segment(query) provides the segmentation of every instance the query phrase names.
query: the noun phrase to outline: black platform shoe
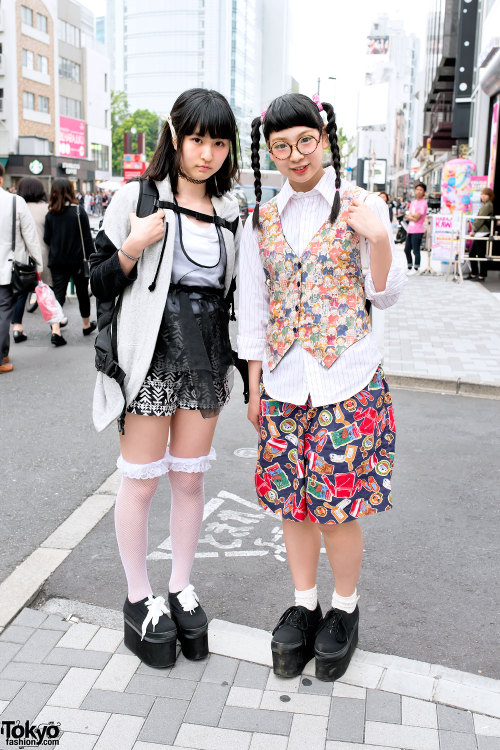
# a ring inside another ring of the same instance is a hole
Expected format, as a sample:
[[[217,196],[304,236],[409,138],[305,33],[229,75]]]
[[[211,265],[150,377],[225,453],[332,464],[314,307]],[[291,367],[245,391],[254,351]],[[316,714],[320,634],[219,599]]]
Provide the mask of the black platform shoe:
[[[190,584],[180,592],[168,594],[168,599],[172,617],[177,627],[177,632],[183,654],[187,659],[196,660],[205,658],[208,654],[208,622],[206,614],[200,604],[193,586]]]
[[[301,674],[305,665],[314,655],[314,641],[316,632],[322,616],[321,609],[318,603],[314,612],[302,606],[294,606],[287,609],[283,614],[273,631],[273,637],[271,644],[273,663],[273,670],[276,675],[283,677],[293,677]]]
[[[352,655],[358,642],[359,609],[357,605],[355,609],[351,614],[339,609],[330,609],[326,614],[318,629],[314,646],[315,658],[315,673],[317,678],[324,681],[334,681],[340,678],[348,668]]]
[[[155,597],[151,596],[132,604],[127,597],[123,607],[124,617],[124,642],[127,647],[146,664],[159,669],[171,667],[176,661],[176,628],[174,623],[168,615],[168,611],[163,597]]]

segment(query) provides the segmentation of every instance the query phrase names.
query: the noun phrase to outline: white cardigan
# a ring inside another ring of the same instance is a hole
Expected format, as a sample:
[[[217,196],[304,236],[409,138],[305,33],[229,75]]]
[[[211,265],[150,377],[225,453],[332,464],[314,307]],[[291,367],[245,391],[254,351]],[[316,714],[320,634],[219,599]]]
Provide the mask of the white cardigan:
[[[165,231],[168,224],[168,234],[163,258],[157,278],[155,291],[150,292],[148,288],[155,276],[161,251],[163,240],[145,248],[137,265],[137,279],[123,291],[121,308],[118,318],[118,359],[120,366],[126,373],[125,385],[127,407],[140,390],[151,362],[170,284],[176,224],[174,212],[168,208],[165,212]],[[119,250],[130,232],[129,213],[135,213],[139,192],[139,182],[132,182],[127,184],[116,193],[106,212],[102,228],[109,239]],[[123,408],[123,398],[118,382],[99,372],[95,386],[93,404],[93,420],[97,431],[102,431],[119,416]],[[235,236],[230,230],[222,228],[227,257],[225,280],[226,295],[237,268],[237,257],[241,227],[240,223]],[[225,196],[211,198],[216,214],[232,222],[239,216],[239,208],[236,199]],[[161,201],[174,201],[169,179],[156,183]]]

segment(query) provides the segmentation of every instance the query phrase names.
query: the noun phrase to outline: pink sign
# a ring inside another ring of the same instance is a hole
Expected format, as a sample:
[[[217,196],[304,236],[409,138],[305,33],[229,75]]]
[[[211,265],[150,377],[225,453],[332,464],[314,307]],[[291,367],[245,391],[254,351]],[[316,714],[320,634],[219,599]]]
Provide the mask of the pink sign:
[[[497,101],[494,105],[493,109],[491,125],[490,150],[490,157],[488,173],[488,187],[493,190],[496,165],[498,141],[499,121],[499,102]]]
[[[86,157],[86,128],[85,121],[82,121],[62,116],[59,119],[59,154],[62,156],[78,158],[82,159]]]

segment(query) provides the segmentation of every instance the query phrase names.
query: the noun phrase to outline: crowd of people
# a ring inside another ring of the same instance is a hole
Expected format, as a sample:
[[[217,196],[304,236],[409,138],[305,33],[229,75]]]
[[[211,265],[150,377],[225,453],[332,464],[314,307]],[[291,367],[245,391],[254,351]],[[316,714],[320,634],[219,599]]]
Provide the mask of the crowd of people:
[[[85,210],[88,215],[99,217],[103,216],[112,199],[113,193],[108,191],[100,190],[84,193],[78,192],[76,193],[76,197],[79,203]]]
[[[19,345],[29,338],[23,327],[23,319],[30,291],[15,294],[11,284],[13,259],[27,265],[29,258],[34,261],[40,280],[50,286],[58,303],[64,306],[69,280],[74,280],[82,321],[82,334],[88,337],[96,328],[97,322],[90,320],[90,306],[88,272],[86,263],[94,249],[88,216],[76,197],[72,183],[67,178],[59,178],[53,181],[49,197],[47,197],[43,183],[37,177],[28,176],[21,179],[14,193],[3,189],[4,169],[0,164],[0,346],[1,352],[0,373],[12,372],[14,368],[10,358],[11,329],[14,343]],[[62,316],[58,321],[50,324],[50,342],[56,348],[68,343],[60,331],[68,322],[67,317]]]

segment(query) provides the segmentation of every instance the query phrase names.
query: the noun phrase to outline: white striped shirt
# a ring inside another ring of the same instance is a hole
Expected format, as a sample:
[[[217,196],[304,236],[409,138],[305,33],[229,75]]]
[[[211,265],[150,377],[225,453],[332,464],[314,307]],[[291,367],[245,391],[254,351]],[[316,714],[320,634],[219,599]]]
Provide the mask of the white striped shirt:
[[[244,228],[241,240],[238,280],[239,294],[239,312],[238,353],[242,359],[262,361],[264,388],[273,399],[298,405],[305,404],[309,394],[314,407],[340,402],[357,393],[369,383],[381,360],[375,337],[371,332],[345,350],[328,370],[300,346],[300,342],[294,342],[274,370],[270,371],[265,355],[266,333],[270,310],[270,297],[260,256],[257,234],[249,218]],[[329,166],[315,188],[307,193],[295,192],[287,181],[278,195],[277,204],[283,230],[290,246],[300,256],[329,215],[335,194],[335,171]],[[377,308],[384,309],[393,305],[398,299],[407,280],[403,269],[392,263],[384,291],[375,292],[369,266],[369,242],[361,237],[361,252],[363,267],[365,294]],[[387,205],[380,197],[370,193],[365,202],[383,222],[387,230],[393,254],[395,249]],[[342,181],[341,192],[350,185],[346,181]]]

